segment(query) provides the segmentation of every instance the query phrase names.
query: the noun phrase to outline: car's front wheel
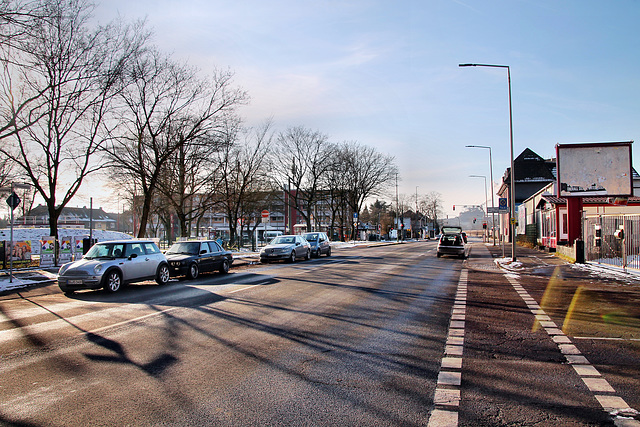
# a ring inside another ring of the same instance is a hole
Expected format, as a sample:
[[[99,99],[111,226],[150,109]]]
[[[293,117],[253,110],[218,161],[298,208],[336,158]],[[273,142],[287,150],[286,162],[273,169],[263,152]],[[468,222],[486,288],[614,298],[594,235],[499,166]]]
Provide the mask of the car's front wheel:
[[[160,285],[164,285],[168,283],[169,282],[170,274],[168,265],[164,264],[162,264],[158,269],[156,277],[156,282]]]
[[[225,259],[222,263],[219,270],[221,272],[219,273],[225,274],[229,272],[230,266],[229,261]]]
[[[326,254],[327,257],[331,256],[331,247],[329,247]]]
[[[115,270],[110,270],[112,271],[107,272],[106,276],[105,276],[103,288],[108,292],[114,293],[119,291],[122,287],[122,277],[119,271]]]
[[[194,279],[198,277],[199,273],[198,265],[196,263],[192,263],[189,268],[188,274],[188,278],[190,279]]]
[[[294,263],[296,259],[296,257],[295,250],[293,250],[290,255],[289,259],[287,260],[291,263]]]
[[[308,260],[311,258],[311,251],[309,250],[307,250],[306,254],[305,259]]]

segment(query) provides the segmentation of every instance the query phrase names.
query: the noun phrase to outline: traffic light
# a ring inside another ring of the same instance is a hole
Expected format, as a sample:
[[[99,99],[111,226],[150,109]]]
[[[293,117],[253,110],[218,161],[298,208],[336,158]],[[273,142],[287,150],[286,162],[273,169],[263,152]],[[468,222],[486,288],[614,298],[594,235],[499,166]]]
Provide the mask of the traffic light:
[[[455,211],[455,205],[453,205],[453,211]]]
[[[602,232],[601,225],[597,224],[595,226],[594,242],[594,246],[597,247],[601,247],[602,245]]]

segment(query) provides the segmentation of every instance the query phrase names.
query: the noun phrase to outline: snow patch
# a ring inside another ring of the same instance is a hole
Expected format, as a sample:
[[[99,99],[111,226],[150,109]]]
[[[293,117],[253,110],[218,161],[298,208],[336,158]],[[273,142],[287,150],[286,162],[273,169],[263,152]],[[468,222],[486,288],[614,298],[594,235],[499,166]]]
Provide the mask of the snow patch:
[[[42,237],[46,237],[50,235],[50,232],[49,228],[13,228],[13,241],[23,241],[34,240],[39,241]],[[92,237],[98,239],[98,241],[128,239],[132,239],[132,236],[121,232],[100,230],[92,230]],[[89,229],[77,228],[59,228],[58,233],[58,237],[72,236],[85,237],[89,237],[90,231]],[[9,228],[0,229],[0,240],[4,240],[9,241],[11,237],[11,231]]]

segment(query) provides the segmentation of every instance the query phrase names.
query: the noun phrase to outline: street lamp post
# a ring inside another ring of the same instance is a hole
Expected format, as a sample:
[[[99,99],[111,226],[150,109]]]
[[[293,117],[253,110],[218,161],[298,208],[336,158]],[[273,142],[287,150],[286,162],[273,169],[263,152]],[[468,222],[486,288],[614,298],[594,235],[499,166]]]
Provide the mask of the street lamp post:
[[[416,186],[416,211],[415,211],[417,219],[419,220],[418,205],[418,187],[420,186]],[[421,223],[419,222],[418,224],[418,230],[416,234],[418,239],[420,238],[421,230]]]
[[[494,197],[494,189],[493,187],[494,183],[493,178],[492,159],[491,146],[470,145],[466,145],[467,148],[480,148],[489,150],[490,168],[490,186],[491,190],[492,208],[492,230],[491,232],[493,236],[493,246],[497,245],[496,244],[495,223],[495,215],[494,208],[495,210]]]
[[[513,139],[512,103],[511,94],[511,88],[510,67],[506,65],[482,64],[467,63],[465,64],[459,64],[459,67],[479,67],[502,68],[507,70],[508,84],[509,114],[510,140],[510,219],[510,231],[512,242],[512,261],[516,261],[515,215],[515,185],[514,162]]]
[[[486,176],[482,175],[469,175],[469,177],[483,178],[484,180],[485,201],[485,218],[489,219],[488,218],[488,200],[487,193]],[[485,242],[485,238],[483,236],[483,242]]]

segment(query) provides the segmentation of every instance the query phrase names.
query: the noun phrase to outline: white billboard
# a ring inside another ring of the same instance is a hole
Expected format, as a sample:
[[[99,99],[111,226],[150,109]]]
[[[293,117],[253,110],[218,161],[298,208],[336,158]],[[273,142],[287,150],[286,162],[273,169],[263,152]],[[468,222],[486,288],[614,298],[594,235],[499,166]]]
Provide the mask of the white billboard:
[[[633,192],[631,145],[634,141],[624,142],[565,144],[556,144],[557,163],[558,195],[563,197],[616,196],[630,196]]]

